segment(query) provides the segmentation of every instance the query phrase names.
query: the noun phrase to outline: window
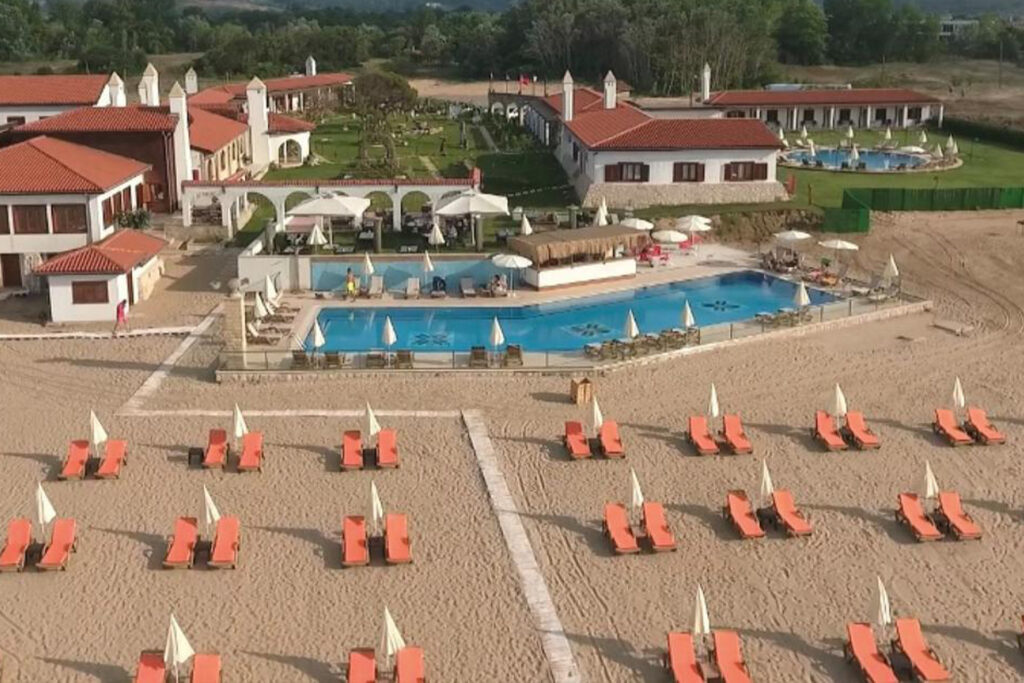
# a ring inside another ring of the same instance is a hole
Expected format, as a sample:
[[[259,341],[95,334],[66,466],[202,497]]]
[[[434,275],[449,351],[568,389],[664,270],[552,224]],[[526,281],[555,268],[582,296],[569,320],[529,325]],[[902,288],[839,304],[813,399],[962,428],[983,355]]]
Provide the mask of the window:
[[[688,162],[678,162],[673,164],[673,182],[703,182],[705,175],[705,164]]]
[[[803,109],[803,114],[802,121],[806,123],[815,122],[815,111],[813,108]]]
[[[779,121],[779,113],[777,109],[767,109],[766,112],[766,121],[769,123],[773,123],[777,124]]]
[[[109,302],[107,281],[79,281],[71,283],[72,291],[72,304],[104,304]]]
[[[47,234],[49,231],[47,223],[47,207],[44,205],[13,206],[13,230],[14,234]]]
[[[842,122],[851,122],[851,110],[848,108],[839,109],[838,121]]]
[[[67,205],[53,205],[51,209],[53,230],[54,234],[60,234],[83,233],[87,232],[87,217],[86,206],[83,204],[69,204]]]
[[[573,161],[579,161],[579,154],[580,150],[578,145],[574,141],[572,148],[572,155]]]
[[[132,210],[133,206],[132,197],[132,189],[129,187],[123,189],[121,194],[122,200],[122,206],[124,211],[128,211]]]
[[[111,197],[113,208],[113,214],[115,217],[123,212],[122,198],[120,194],[116,194]]]
[[[8,116],[6,119],[6,123],[16,125],[21,125],[26,123],[26,118],[22,116]]]
[[[763,163],[745,162],[734,162],[724,165],[724,180],[728,182],[740,182],[762,180],[767,180],[768,165]]]
[[[738,110],[731,110],[726,113],[726,118],[745,118],[746,116],[744,111]]]
[[[908,112],[907,116],[909,120],[922,120],[922,108],[918,106],[919,107],[912,107],[908,108]]]
[[[108,198],[102,202],[104,227],[110,225],[113,221],[115,213],[112,198]]]
[[[875,113],[875,117],[874,117],[876,121],[885,121],[887,118],[887,109],[883,107],[879,107],[881,108],[876,108]]]
[[[10,234],[10,227],[8,215],[8,205],[0,205],[0,234]]]

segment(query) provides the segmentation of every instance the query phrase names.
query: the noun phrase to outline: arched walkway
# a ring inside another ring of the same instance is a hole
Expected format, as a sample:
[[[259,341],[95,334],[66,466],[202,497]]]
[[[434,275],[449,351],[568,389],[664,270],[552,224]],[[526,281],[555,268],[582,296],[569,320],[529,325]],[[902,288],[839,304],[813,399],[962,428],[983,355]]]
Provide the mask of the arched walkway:
[[[303,151],[301,145],[295,140],[290,139],[285,141],[279,146],[277,156],[277,162],[279,166],[284,167],[301,165],[303,162]]]

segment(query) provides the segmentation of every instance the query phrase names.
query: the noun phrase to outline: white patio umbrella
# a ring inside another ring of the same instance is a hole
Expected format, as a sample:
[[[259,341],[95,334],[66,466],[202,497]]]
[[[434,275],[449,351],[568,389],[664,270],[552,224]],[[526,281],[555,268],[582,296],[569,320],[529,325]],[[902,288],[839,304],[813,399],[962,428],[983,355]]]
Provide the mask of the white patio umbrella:
[[[208,534],[210,526],[217,523],[216,522],[220,519],[221,515],[210,494],[205,484],[203,488],[205,517],[206,530]]]
[[[802,241],[811,238],[811,234],[797,230],[788,230],[773,234],[775,240],[788,243]]]
[[[769,506],[774,490],[772,479],[767,464],[767,460],[762,460],[762,475],[760,489],[761,506]]]
[[[391,348],[397,341],[397,334],[389,316],[386,315],[382,330],[382,335],[381,340],[389,352]]]
[[[932,156],[936,159],[944,159],[944,154],[941,146],[937,143],[934,148],[932,152]]]
[[[497,254],[490,259],[496,267],[510,269],[510,290],[515,290],[514,276],[516,271],[533,266],[532,260],[523,256],[515,254]]]
[[[710,622],[707,605],[703,589],[699,583],[697,588],[694,619],[692,632],[694,637],[698,639],[698,642],[702,642],[703,638],[711,634]]]
[[[708,413],[711,418],[717,418],[720,414],[720,407],[715,384],[712,382],[708,408]]]
[[[891,607],[888,595],[880,576],[877,580],[878,590],[878,603],[877,622],[880,627],[884,628],[892,624],[892,616]]]
[[[696,326],[696,322],[688,300],[686,300],[681,314],[681,319],[684,329],[689,329]]]
[[[94,411],[90,411],[90,440],[95,453],[98,454],[100,448],[108,439],[108,434],[99,420]]]
[[[831,414],[835,417],[844,417],[847,413],[848,410],[846,398],[838,382],[834,387],[833,400],[831,408]]]
[[[368,282],[370,277],[375,273],[374,265],[370,257],[369,252],[364,252],[363,266],[361,276],[365,276]]]
[[[328,240],[324,235],[319,224],[313,226],[313,228],[307,240],[307,243],[315,247],[319,247],[328,244]]]
[[[953,400],[954,408],[959,411],[964,409],[966,404],[965,396],[960,378],[956,376],[953,391]]]
[[[812,159],[817,157],[817,152],[815,144],[813,139],[808,139],[807,143],[810,155]]]
[[[483,193],[475,189],[470,189],[452,197],[435,210],[438,215],[447,217],[452,216],[471,215],[475,216],[494,215],[508,215],[508,201],[506,197]]]
[[[494,354],[497,354],[498,347],[505,343],[505,337],[501,326],[496,316],[493,319],[489,337],[489,341]]]
[[[234,438],[237,440],[242,438],[249,431],[241,411],[237,403],[235,403],[233,411],[233,426]]]
[[[275,302],[279,298],[279,294],[270,275],[269,274],[265,276],[264,283],[264,297],[266,302],[271,303]]]
[[[853,145],[852,149],[850,153],[849,160],[854,163],[859,162],[860,160],[860,154],[858,150],[856,145]]]
[[[927,500],[934,500],[937,498],[940,488],[929,462],[927,460],[925,466],[925,477],[924,498]]]
[[[624,334],[627,339],[634,339],[640,335],[640,331],[633,313],[632,310],[628,310],[624,328]]]
[[[851,242],[839,239],[832,239],[830,240],[820,241],[818,245],[827,249],[831,249],[835,252],[834,256],[836,261],[838,261],[839,251],[855,251],[859,250],[859,246]]]
[[[179,667],[184,665],[193,657],[195,653],[173,614],[171,614],[167,640],[164,653],[164,661],[166,666],[173,669],[175,681],[179,680]]]
[[[365,413],[367,424],[367,432],[371,441],[375,440],[375,438],[380,432],[382,428],[372,408],[369,403],[366,403]]]
[[[428,275],[436,270],[433,264],[428,252],[425,251],[423,255],[422,262],[422,267],[424,274],[425,281]]]
[[[710,228],[711,224],[711,219],[697,215],[686,215],[677,219],[675,225],[676,229],[685,232],[700,232],[704,228]]]
[[[640,484],[634,469],[630,467],[631,489],[631,507],[634,515],[639,515],[641,509],[645,500]]]
[[[40,526],[41,534],[45,537],[45,526],[56,518],[56,511],[39,482],[36,492],[36,520]]]
[[[929,140],[925,130],[921,130],[918,138],[919,146],[923,147],[928,144]]]
[[[431,231],[427,238],[428,245],[437,247],[445,245],[445,239],[436,216],[434,216],[432,223]]]
[[[381,643],[381,649],[384,653],[386,662],[385,670],[389,670],[398,651],[405,647],[405,642],[388,608],[385,605],[384,614],[384,624]]]
[[[322,329],[318,320],[314,319],[312,330],[312,345],[314,350],[314,354],[322,348],[327,343]]]
[[[780,141],[785,141],[786,137],[785,136],[785,131],[784,129],[780,127],[778,134]]]
[[[524,211],[520,223],[520,232],[522,236],[528,236],[533,234],[533,229],[531,224]]]
[[[629,217],[624,219],[620,223],[620,225],[640,231],[649,231],[654,229],[654,224],[649,221],[635,217]]]
[[[602,201],[595,213],[594,224],[596,226],[603,226],[608,225],[608,213],[606,203],[602,197]]]
[[[793,301],[795,306],[798,308],[804,308],[810,306],[811,302],[809,296],[805,283],[800,281],[795,292]]]
[[[596,437],[599,433],[604,421],[602,412],[600,408],[596,397],[592,397],[592,426]]]
[[[959,155],[959,149],[958,144],[954,141],[951,152],[951,155],[955,157]]]
[[[379,536],[381,532],[381,528],[384,520],[384,508],[375,483],[371,481],[371,510],[372,532],[374,537]]]
[[[950,135],[947,140],[945,146],[945,151],[948,155],[952,155],[956,147],[956,143],[952,135]]]
[[[661,243],[681,243],[686,241],[690,238],[688,235],[676,230],[667,229],[655,231],[652,236],[655,240]]]
[[[801,126],[800,135],[800,139],[802,140],[806,140],[808,136],[808,131],[806,126],[805,124]]]
[[[355,217],[361,216],[369,207],[371,203],[370,199],[332,193],[328,193],[313,198],[299,204],[287,212],[289,215],[300,216],[322,216]]]
[[[254,314],[257,320],[261,319],[271,314],[269,308],[264,302],[262,295],[258,291],[254,293]]]
[[[852,125],[848,125],[848,126],[847,130],[845,134],[846,139],[851,140],[853,140],[855,136],[855,133],[853,128]]]

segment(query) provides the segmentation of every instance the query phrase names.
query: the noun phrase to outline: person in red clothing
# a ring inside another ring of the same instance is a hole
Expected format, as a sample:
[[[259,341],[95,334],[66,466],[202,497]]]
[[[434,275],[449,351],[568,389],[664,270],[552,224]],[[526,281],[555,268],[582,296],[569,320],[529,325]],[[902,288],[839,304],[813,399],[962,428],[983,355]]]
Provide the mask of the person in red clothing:
[[[116,316],[115,325],[111,334],[116,335],[119,330],[123,329],[130,332],[127,319],[127,308],[128,302],[126,299],[119,302],[116,308]]]

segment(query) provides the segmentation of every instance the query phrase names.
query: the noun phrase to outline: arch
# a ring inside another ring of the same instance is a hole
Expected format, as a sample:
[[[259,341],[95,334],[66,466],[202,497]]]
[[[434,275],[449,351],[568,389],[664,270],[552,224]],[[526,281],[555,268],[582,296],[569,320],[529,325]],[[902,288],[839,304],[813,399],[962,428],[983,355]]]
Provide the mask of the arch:
[[[432,200],[429,194],[423,190],[415,189],[403,194],[401,198],[401,209],[403,213],[412,212],[414,213],[421,212],[426,204],[430,204]]]
[[[518,116],[520,110],[516,103],[511,103],[506,107],[505,114],[505,118],[510,120]]]
[[[490,113],[496,115],[505,113],[505,105],[501,102],[493,102],[490,107]]]
[[[276,160],[279,166],[285,167],[301,165],[304,162],[302,146],[297,140],[290,138],[285,140],[278,146],[276,154]]]

